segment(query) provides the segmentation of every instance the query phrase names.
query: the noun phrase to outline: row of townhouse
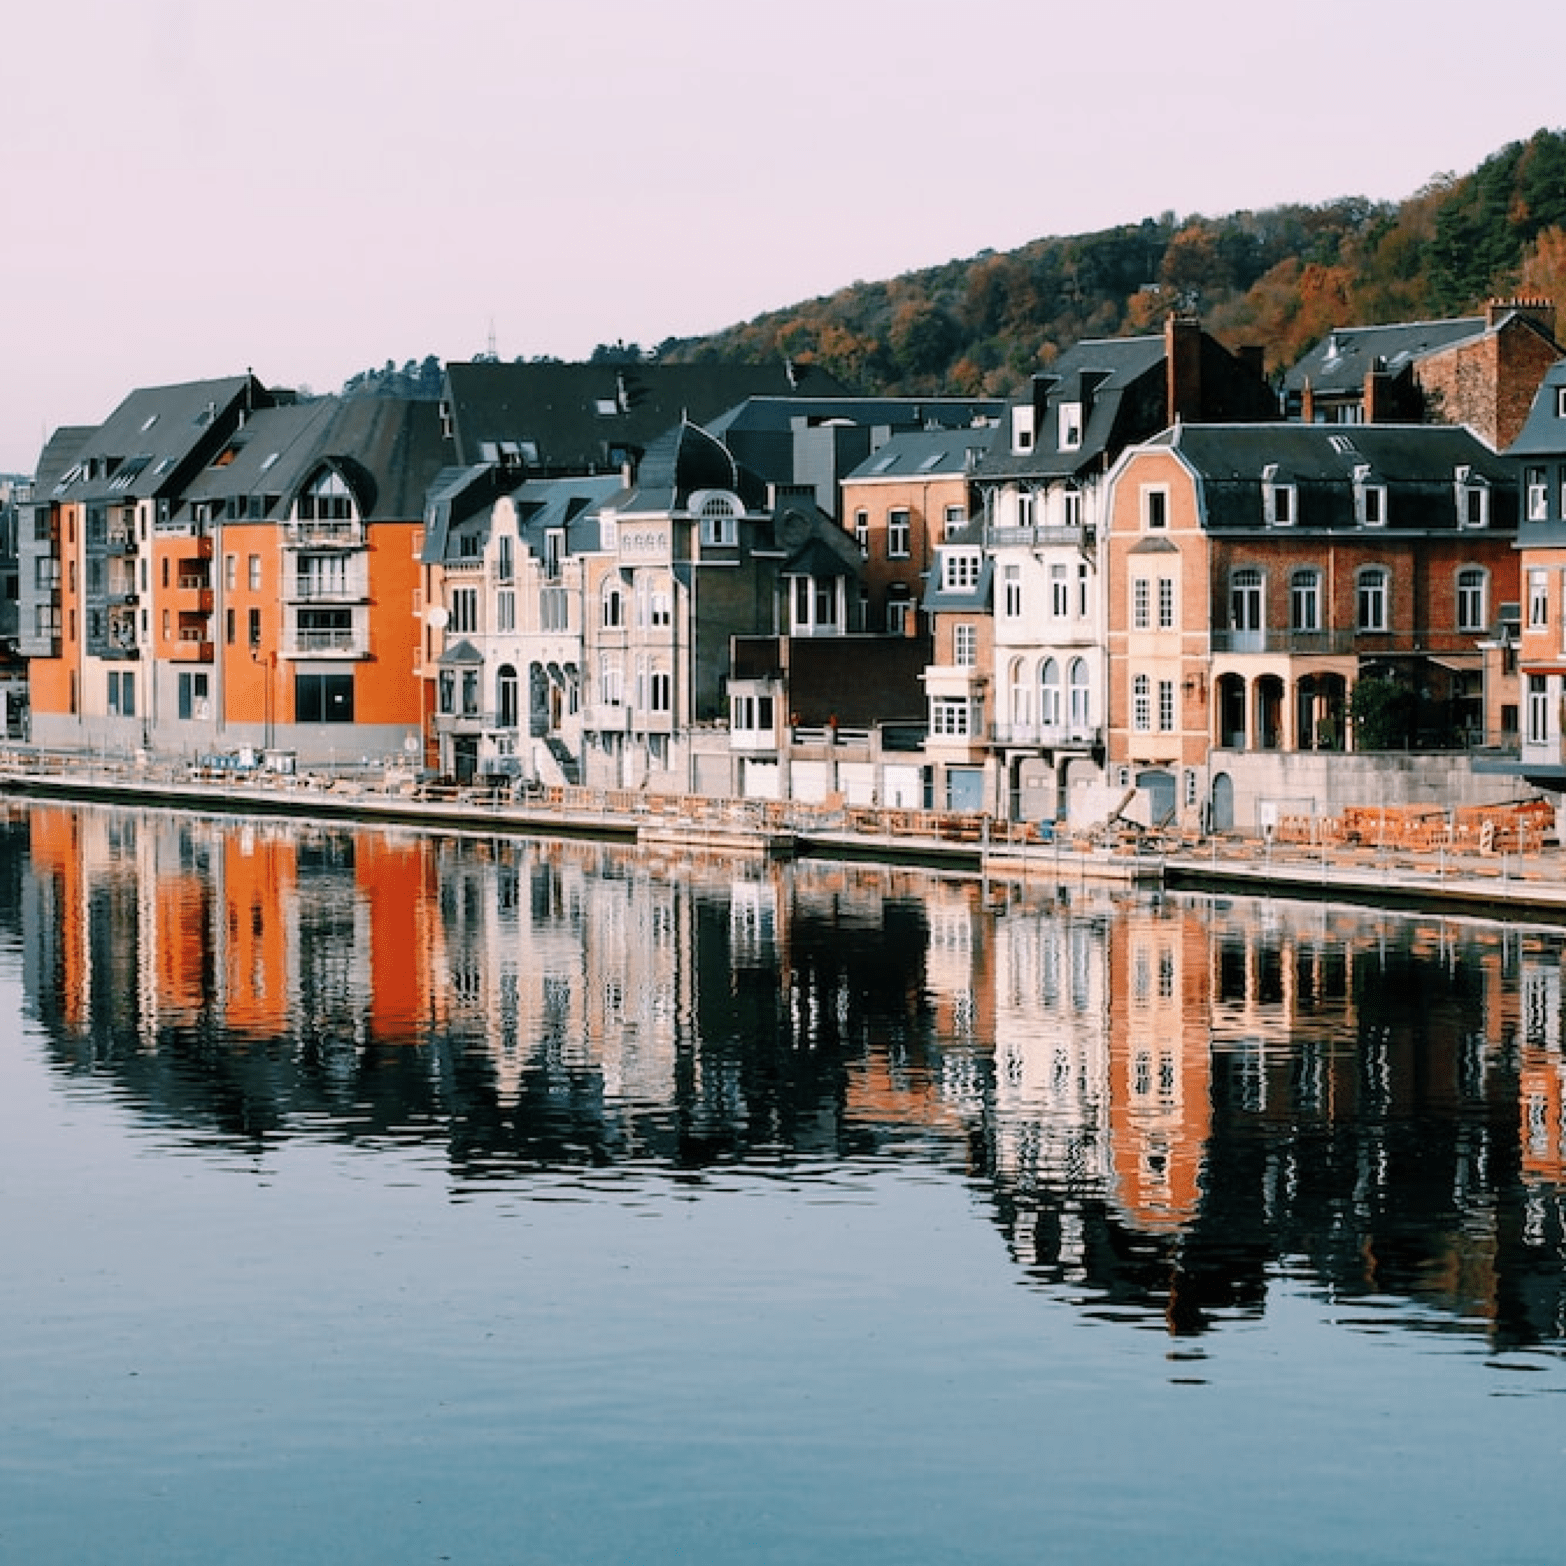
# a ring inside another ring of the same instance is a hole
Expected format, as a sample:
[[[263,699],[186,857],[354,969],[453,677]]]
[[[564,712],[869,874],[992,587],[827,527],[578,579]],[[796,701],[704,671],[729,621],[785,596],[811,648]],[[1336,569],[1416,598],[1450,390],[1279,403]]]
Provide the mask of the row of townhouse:
[[[1546,308],[1531,301],[1496,307],[1455,334],[1421,329],[1429,354],[1376,355],[1412,327],[1346,331],[1329,359],[1365,365],[1358,408],[1307,385],[1311,423],[1285,419],[1255,351],[1231,352],[1179,315],[1154,336],[1082,342],[1060,356],[1026,401],[863,399],[798,368],[450,365],[441,403],[368,398],[299,400],[245,377],[134,392],[100,428],[60,430],[46,447],[19,525],[19,649],[29,662],[32,740],[75,749],[280,753],[307,765],[393,759],[454,778],[969,810],[1038,821],[1107,813],[1135,793],[1143,819],[1246,827],[1299,803],[1432,787],[1372,774],[1365,752],[1407,748],[1442,755],[1441,789],[1502,791],[1566,776],[1562,758],[1565,586],[1566,410]],[[1499,453],[1469,425],[1526,401],[1533,409],[1511,452]],[[1429,416],[1472,413],[1465,423],[1385,423],[1388,377]]]

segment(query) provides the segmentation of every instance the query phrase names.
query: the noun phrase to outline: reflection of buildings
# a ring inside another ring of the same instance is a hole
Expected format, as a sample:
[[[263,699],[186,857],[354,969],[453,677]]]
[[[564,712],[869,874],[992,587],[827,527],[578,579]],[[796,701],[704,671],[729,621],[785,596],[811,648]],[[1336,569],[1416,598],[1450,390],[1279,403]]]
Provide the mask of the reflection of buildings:
[[[1122,900],[1080,888],[994,888],[881,865],[739,863],[698,853],[638,855],[599,845],[365,831],[105,809],[30,807],[0,846],[17,864],[26,984],[64,1067],[113,1076],[148,1113],[251,1143],[287,1134],[442,1144],[456,1179],[515,1179],[537,1168],[699,1171],[727,1164],[774,1168],[893,1156],[963,1169],[988,1186],[1009,1244],[1032,1277],[1183,1332],[1201,1329],[1217,1311],[1260,1308],[1273,1277],[1306,1278],[1336,1299],[1391,1295],[1475,1323],[1503,1344],[1566,1338],[1562,1211],[1566,1150],[1562,935],[1316,905],[1200,899]]]

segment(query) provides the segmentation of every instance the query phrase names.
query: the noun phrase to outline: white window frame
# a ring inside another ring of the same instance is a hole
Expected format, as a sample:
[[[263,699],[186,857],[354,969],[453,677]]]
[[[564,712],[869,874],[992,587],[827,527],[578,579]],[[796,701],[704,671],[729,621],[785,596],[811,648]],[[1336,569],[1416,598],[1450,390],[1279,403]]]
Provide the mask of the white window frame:
[[[1488,574],[1482,567],[1466,566],[1458,570],[1455,590],[1457,629],[1462,632],[1477,633],[1486,629],[1488,606]]]
[[[911,511],[904,507],[889,508],[887,519],[887,559],[903,559],[911,557]]]
[[[1167,531],[1169,526],[1169,486],[1165,484],[1146,484],[1141,486],[1139,491],[1141,526],[1144,531]]]

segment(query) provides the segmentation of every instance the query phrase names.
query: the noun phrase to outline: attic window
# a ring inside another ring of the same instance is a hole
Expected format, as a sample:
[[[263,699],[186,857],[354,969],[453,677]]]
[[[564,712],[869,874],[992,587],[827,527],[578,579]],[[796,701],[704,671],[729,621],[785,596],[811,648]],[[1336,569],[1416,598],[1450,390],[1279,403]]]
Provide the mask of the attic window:
[[[1566,384],[1555,388],[1555,415],[1559,418],[1566,418]]]
[[[1082,441],[1082,406],[1080,402],[1061,403],[1059,410],[1058,439],[1059,450],[1072,451],[1078,449]]]
[[[1025,405],[1011,407],[1011,449],[1014,454],[1022,454],[1033,450],[1035,433],[1034,426],[1034,409],[1030,406]]]
[[[1329,442],[1333,450],[1339,454],[1348,454],[1354,452],[1356,448],[1351,438],[1345,435],[1334,434],[1329,437]]]
[[[1384,484],[1371,482],[1372,471],[1367,463],[1355,466],[1353,478],[1356,521],[1363,526],[1377,527],[1385,525],[1387,518],[1387,492]]]
[[[878,473],[883,473],[889,470],[896,463],[896,454],[892,453],[881,457],[874,465],[872,471]]]
[[[979,550],[943,550],[941,554],[942,576],[942,589],[946,591],[970,591],[978,586],[981,558]]]
[[[1263,499],[1264,519],[1269,526],[1292,526],[1296,519],[1296,491],[1294,486],[1286,481],[1280,481],[1278,464],[1270,464],[1263,470]]]
[[[599,398],[595,400],[595,413],[600,417],[614,417],[621,411],[617,399],[611,398]]]
[[[156,423],[159,417],[158,413],[152,412],[145,420],[141,426],[141,433],[145,433],[151,429]]]
[[[268,454],[261,464],[260,471],[264,472],[268,470],[278,461],[280,453],[273,452]]]
[[[703,545],[726,547],[733,547],[737,542],[736,504],[732,498],[722,494],[708,496],[702,503],[700,509],[700,536]]]
[[[920,472],[928,472],[941,465],[944,458],[944,453],[937,451],[926,456],[920,463]]]

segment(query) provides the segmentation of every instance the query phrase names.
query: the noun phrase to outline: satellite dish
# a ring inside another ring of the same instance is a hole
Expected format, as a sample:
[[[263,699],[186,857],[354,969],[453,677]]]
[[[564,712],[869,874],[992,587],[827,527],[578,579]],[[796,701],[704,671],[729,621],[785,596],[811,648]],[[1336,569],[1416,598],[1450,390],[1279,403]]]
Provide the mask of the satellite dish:
[[[434,606],[427,611],[426,620],[429,627],[437,631],[445,630],[449,622],[448,612],[444,606]]]

